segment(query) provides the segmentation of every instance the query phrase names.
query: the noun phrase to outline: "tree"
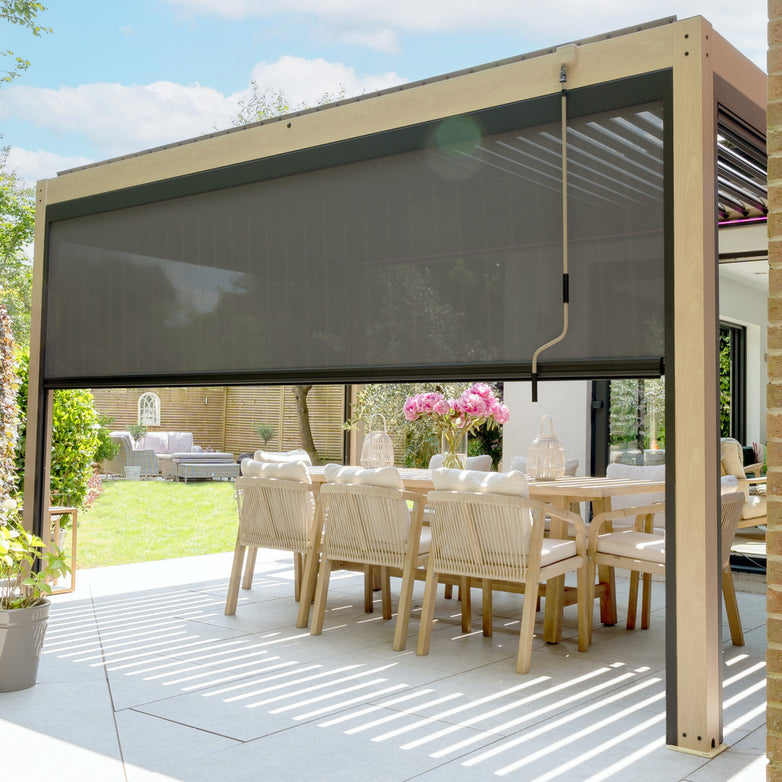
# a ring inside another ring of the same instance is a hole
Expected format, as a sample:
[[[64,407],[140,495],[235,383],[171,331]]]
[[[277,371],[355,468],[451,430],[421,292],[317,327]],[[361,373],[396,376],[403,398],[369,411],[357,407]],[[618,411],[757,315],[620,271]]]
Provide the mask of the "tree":
[[[262,90],[256,81],[252,80],[248,97],[239,101],[239,110],[232,123],[235,126],[250,124],[291,112],[305,109],[309,106],[304,102],[292,107],[284,91],[271,89]],[[307,398],[312,385],[295,385],[293,389],[296,405],[302,447],[308,452],[313,464],[322,464],[315,445],[310,423]],[[344,88],[340,87],[339,92],[335,95],[325,92],[317,102],[317,105],[324,105],[344,97]]]
[[[52,499],[56,504],[70,506],[83,506],[88,500],[90,485],[96,455],[101,447],[100,418],[93,405],[93,396],[89,391],[78,389],[63,389],[54,392],[52,410],[52,440],[50,488]],[[18,373],[20,381],[18,400],[21,422],[16,453],[17,488],[20,498],[23,486],[26,433],[26,418],[28,390],[29,354],[19,356]]]
[[[32,267],[24,249],[33,241],[35,210],[35,196],[33,190],[24,186],[16,174],[7,170],[8,148],[0,149],[0,296],[12,323],[16,344],[22,349],[29,345],[30,318],[32,291]]]
[[[0,303],[0,526],[17,517],[17,503],[13,497],[16,478],[15,469],[15,454],[18,438],[19,412],[17,397],[18,380],[14,352],[14,342],[10,323],[2,303]]]
[[[0,0],[0,19],[30,30],[34,36],[40,37],[46,33],[52,33],[51,28],[40,26],[37,22],[38,13],[45,11],[46,7],[42,4],[33,0]],[[12,58],[13,64],[11,68],[0,75],[0,82],[11,82],[30,66],[29,61],[16,55],[10,50],[0,50],[0,54],[6,57]]]
[[[403,452],[403,462],[406,467],[427,467],[432,455],[441,452],[440,438],[431,417],[423,416],[414,421],[407,421],[403,414],[404,403],[409,396],[434,390],[448,398],[459,397],[470,384],[464,383],[387,383],[363,385],[359,390],[351,419],[344,425],[349,429],[354,428],[361,422],[368,426],[370,417],[377,412],[384,416],[388,433],[395,445],[395,450]],[[476,455],[486,453],[492,455],[493,465],[497,465],[502,457],[502,427],[489,430],[484,426],[477,430],[468,443],[468,455]],[[489,383],[499,397],[502,393],[502,386],[498,383]]]

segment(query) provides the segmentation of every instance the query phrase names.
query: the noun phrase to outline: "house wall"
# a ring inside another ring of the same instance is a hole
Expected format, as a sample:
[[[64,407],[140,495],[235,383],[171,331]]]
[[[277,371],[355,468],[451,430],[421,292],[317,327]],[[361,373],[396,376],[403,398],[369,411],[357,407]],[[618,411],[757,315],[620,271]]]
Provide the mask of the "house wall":
[[[571,381],[567,382],[543,382],[538,385],[538,403],[531,403],[531,386],[529,382],[505,382],[504,387],[504,401],[510,410],[510,420],[503,427],[503,465],[507,466],[514,455],[526,456],[534,439],[540,432],[541,416],[551,415],[555,434],[564,446],[566,458],[579,458],[578,475],[587,475],[591,440],[589,404],[591,398],[589,381]]]
[[[767,322],[768,296],[763,285],[757,287],[745,284],[728,277],[729,271],[721,269],[719,284],[720,288],[719,311],[721,320],[745,327],[747,339],[746,396],[747,402],[746,419],[747,425],[745,445],[754,442],[766,442],[766,388],[768,381],[767,337],[766,328]]]

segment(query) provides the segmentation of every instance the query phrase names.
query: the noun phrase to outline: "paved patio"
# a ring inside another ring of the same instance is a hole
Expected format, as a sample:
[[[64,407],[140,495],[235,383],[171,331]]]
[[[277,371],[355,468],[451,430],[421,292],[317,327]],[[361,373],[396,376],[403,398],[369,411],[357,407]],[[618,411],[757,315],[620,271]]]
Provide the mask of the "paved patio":
[[[485,640],[480,631],[480,601],[475,594],[472,636],[461,635],[457,602],[439,599],[430,656],[417,658],[414,651],[418,622],[412,619],[407,652],[392,652],[393,623],[363,613],[362,579],[356,574],[334,574],[323,636],[313,637],[295,627],[291,557],[277,552],[260,552],[253,591],[241,593],[236,617],[223,616],[230,554],[80,571],[77,592],[56,597],[36,687],[0,696],[0,730],[6,750],[1,777],[113,782],[328,779],[449,781],[503,778],[526,780],[635,780],[706,782],[765,779],[765,597],[758,579],[736,579],[757,593],[740,592],[739,601],[747,646],[739,648],[723,643],[726,752],[711,761],[665,749],[664,585],[655,583],[652,628],[646,632],[596,626],[592,648],[583,654],[576,651],[575,607],[566,608],[564,641],[550,647],[536,638],[530,674],[521,677],[514,672],[520,597],[506,595],[495,598],[495,637]],[[618,588],[621,617],[628,584],[622,578]],[[420,609],[423,585],[417,585],[415,608]]]

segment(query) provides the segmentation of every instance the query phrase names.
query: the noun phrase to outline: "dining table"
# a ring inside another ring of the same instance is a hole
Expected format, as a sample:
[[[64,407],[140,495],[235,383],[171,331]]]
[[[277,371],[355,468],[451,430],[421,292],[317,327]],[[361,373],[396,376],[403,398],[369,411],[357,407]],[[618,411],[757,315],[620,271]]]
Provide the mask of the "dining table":
[[[558,508],[573,511],[580,514],[581,503],[589,503],[593,515],[611,510],[612,497],[619,496],[655,494],[665,492],[665,480],[656,480],[583,476],[566,476],[556,479],[543,480],[526,476],[529,496]],[[556,643],[562,638],[562,614],[564,606],[575,601],[575,588],[565,590],[564,575],[548,580],[546,585],[543,640],[549,643]],[[615,624],[617,620],[612,568],[600,573],[599,582],[607,586],[595,593],[600,600],[601,620],[603,624]],[[434,489],[432,470],[420,468],[397,468],[407,491],[424,494]],[[552,517],[549,529],[550,536],[557,538],[568,537],[567,523]],[[313,484],[325,483],[324,466],[312,466],[307,468]]]

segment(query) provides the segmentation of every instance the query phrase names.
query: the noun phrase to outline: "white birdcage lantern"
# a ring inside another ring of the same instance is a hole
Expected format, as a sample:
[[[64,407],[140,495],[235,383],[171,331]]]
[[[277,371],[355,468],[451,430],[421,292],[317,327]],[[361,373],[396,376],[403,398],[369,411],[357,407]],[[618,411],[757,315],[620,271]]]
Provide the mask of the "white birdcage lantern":
[[[387,433],[385,417],[379,413],[373,413],[369,419],[369,430],[365,436],[361,452],[360,463],[363,468],[375,468],[393,466],[394,462],[394,453],[392,440]],[[372,423],[375,416],[381,417],[383,424],[383,431],[372,430]]]
[[[544,480],[554,480],[562,477],[565,472],[565,458],[564,447],[554,434],[552,418],[546,415],[541,418],[541,426],[540,433],[534,440],[529,449],[527,468],[528,474],[533,478]],[[544,432],[547,423],[548,432]]]

